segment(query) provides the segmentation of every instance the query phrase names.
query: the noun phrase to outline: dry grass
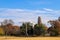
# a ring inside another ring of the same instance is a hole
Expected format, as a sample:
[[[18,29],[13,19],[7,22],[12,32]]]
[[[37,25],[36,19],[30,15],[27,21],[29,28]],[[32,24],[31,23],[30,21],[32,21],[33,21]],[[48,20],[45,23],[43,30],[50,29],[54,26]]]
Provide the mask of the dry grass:
[[[0,40],[60,40],[60,37],[12,37],[0,36]]]

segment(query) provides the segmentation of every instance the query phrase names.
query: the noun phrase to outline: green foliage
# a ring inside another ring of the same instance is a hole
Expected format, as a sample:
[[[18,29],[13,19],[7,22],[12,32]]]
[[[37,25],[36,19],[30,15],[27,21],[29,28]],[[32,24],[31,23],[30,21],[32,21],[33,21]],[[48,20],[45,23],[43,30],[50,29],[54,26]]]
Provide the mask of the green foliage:
[[[31,28],[27,31],[28,35],[34,36],[33,35],[33,28]]]
[[[33,31],[32,24],[29,22],[25,23],[24,22],[20,28],[20,31],[21,35],[33,35]]]
[[[45,27],[42,23],[41,25],[36,24],[34,27],[34,34],[39,36],[40,35],[44,35],[45,33]]]
[[[20,29],[20,33],[21,35],[25,35],[25,29],[26,31],[25,27],[21,26]]]

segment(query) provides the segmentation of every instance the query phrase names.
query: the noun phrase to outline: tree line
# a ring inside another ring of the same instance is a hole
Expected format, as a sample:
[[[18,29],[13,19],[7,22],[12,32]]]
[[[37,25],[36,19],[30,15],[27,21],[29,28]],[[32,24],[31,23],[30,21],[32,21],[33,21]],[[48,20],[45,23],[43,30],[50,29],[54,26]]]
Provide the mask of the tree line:
[[[54,20],[50,20],[47,22],[51,24],[51,27],[47,27],[46,25],[42,23],[40,24],[35,24],[33,27],[33,23],[29,22],[22,23],[22,25],[20,26],[16,25],[18,26],[14,25],[14,24],[13,20],[3,20],[5,21],[1,22],[0,29],[0,35],[9,36],[59,36],[60,34],[60,16],[58,19]]]

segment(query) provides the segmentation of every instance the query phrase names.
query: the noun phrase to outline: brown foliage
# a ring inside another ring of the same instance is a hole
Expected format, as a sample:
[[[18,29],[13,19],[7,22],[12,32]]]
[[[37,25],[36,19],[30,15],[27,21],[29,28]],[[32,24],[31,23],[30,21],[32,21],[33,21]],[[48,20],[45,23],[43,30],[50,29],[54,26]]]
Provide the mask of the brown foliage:
[[[21,31],[20,30],[19,26],[14,26],[10,24],[7,24],[4,29],[6,34],[9,35],[17,34],[19,32],[17,31]]]
[[[59,33],[60,35],[60,21],[56,20],[54,21],[49,21],[53,28],[54,27]]]

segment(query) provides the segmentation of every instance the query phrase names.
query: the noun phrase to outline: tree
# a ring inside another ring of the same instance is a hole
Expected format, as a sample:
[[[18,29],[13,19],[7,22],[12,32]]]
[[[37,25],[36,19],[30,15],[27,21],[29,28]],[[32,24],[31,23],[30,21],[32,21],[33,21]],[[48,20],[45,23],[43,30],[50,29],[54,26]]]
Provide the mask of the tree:
[[[8,23],[10,24],[14,24],[13,20],[9,19]]]
[[[41,35],[41,31],[42,31],[38,24],[37,23],[34,27],[34,34],[37,35]]]
[[[14,22],[10,19],[9,20],[5,19],[2,23],[1,21],[1,25],[6,35],[10,35],[9,31],[10,33],[10,30],[12,33],[13,30],[11,31],[13,25]]]
[[[41,25],[36,24],[34,27],[34,34],[38,36],[41,35],[45,35],[45,30],[46,32],[45,27],[42,23]]]
[[[9,19],[10,20],[6,19],[2,22],[1,21],[2,25],[13,24],[14,24],[13,20]]]
[[[0,35],[5,35],[4,31],[2,27],[0,27]]]
[[[58,21],[60,21],[60,17],[59,16]]]
[[[49,27],[48,30],[49,31],[51,36],[58,36],[60,33],[60,22],[57,20],[53,21],[49,21],[49,22],[51,25],[50,29]]]
[[[20,25],[20,33],[21,35],[25,35],[26,28],[24,22],[21,27]]]
[[[28,35],[32,36],[33,34],[33,24],[29,22],[27,24],[27,31]]]
[[[58,36],[58,31],[53,27],[49,27],[48,30],[47,30],[51,37],[52,36]]]
[[[25,24],[24,22],[20,28],[21,34],[27,35],[25,36],[32,35],[33,34],[33,30],[32,25],[30,22],[26,22]]]
[[[7,25],[8,24],[8,20],[6,18],[2,23],[1,21],[2,25]]]

